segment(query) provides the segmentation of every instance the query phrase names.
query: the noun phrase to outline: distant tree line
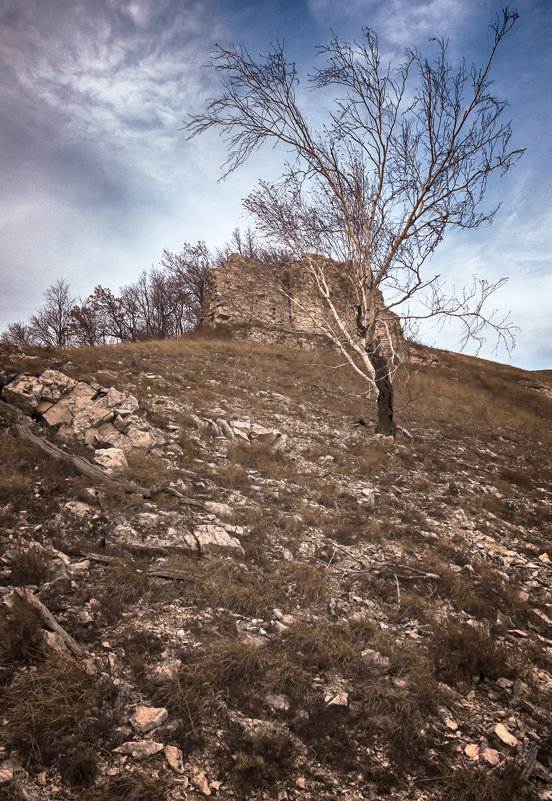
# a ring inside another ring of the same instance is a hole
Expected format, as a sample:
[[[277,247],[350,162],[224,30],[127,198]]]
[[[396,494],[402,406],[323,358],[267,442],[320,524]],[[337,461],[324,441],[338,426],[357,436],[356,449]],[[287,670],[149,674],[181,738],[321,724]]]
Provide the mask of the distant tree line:
[[[1,343],[22,346],[80,347],[158,339],[172,339],[180,337],[184,332],[196,329],[200,320],[202,307],[209,291],[208,273],[212,268],[222,266],[230,254],[236,252],[249,258],[254,258],[278,267],[292,259],[291,252],[264,245],[250,229],[243,232],[236,228],[230,240],[222,248],[212,251],[200,240],[195,246],[185,242],[179,254],[164,250],[159,266],[144,270],[135,282],[121,287],[116,295],[111,289],[98,285],[87,298],[73,297],[69,283],[63,278],[58,278],[44,291],[44,303],[36,309],[27,322],[20,321],[10,324],[0,337]]]

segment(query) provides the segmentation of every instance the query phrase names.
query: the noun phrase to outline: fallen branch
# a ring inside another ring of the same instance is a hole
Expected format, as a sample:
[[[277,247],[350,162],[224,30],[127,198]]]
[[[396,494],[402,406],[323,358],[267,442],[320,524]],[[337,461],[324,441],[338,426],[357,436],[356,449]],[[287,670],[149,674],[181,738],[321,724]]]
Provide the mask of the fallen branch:
[[[394,575],[394,576],[396,584],[397,594],[397,604],[400,609],[401,603],[401,596],[399,580],[397,574]]]
[[[521,779],[526,782],[530,777],[534,769],[537,758],[538,751],[537,746],[533,745],[529,750],[523,770],[521,774]]]
[[[70,653],[75,657],[79,659],[87,659],[89,658],[85,651],[81,648],[71,635],[57,622],[51,613],[43,603],[35,596],[25,588],[16,587],[13,592],[26,603],[34,608],[44,625],[56,634]]]
[[[434,573],[423,571],[410,565],[383,563],[375,572],[379,574],[387,573],[396,577],[403,579],[410,579],[425,578],[437,580],[440,579],[440,575]],[[398,572],[401,571],[407,571],[413,575],[405,575]]]
[[[153,565],[148,567],[147,576],[155,577],[178,580],[190,580],[194,578],[191,572],[184,569],[163,565]],[[104,564],[114,564],[121,561],[121,557],[111,556],[94,552],[81,551],[81,554],[92,561],[95,561]]]
[[[169,579],[187,581],[191,581],[194,577],[192,573],[183,569],[177,568],[172,568],[169,566],[159,566],[150,566],[147,571],[149,576]]]
[[[351,559],[356,562],[360,565],[365,569],[367,569],[367,564],[357,557],[352,554],[348,549],[340,545],[333,540],[327,537],[327,541],[336,549],[344,553]],[[352,572],[351,570],[347,572]]]
[[[411,441],[414,439],[413,435],[406,429],[398,425],[396,427],[397,432],[402,434],[406,437]]]

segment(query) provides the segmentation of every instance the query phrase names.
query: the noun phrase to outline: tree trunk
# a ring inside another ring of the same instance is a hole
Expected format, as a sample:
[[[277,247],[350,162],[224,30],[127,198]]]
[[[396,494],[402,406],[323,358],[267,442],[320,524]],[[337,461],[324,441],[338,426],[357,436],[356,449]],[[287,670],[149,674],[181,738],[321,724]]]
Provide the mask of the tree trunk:
[[[393,400],[394,396],[389,364],[387,357],[380,347],[380,340],[377,338],[371,347],[366,347],[366,351],[375,372],[374,380],[378,391],[377,401],[378,417],[376,432],[388,436],[396,437],[396,426],[393,415]]]

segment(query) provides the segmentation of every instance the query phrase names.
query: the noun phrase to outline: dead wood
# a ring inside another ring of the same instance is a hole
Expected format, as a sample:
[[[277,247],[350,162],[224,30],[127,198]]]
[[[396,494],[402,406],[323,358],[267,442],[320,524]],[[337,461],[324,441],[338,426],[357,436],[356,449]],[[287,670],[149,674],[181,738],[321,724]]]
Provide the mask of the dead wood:
[[[392,575],[396,578],[397,576],[402,579],[413,579],[424,578],[438,580],[440,576],[434,573],[424,571],[409,565],[401,564],[384,563],[378,568],[374,572],[380,575]]]
[[[51,613],[43,603],[35,596],[25,588],[14,588],[14,594],[33,607],[46,627],[55,633],[60,639],[69,652],[75,657],[79,659],[87,659],[88,655],[78,644],[74,639],[55,619]]]
[[[162,578],[178,580],[189,580],[193,579],[193,574],[189,571],[179,568],[162,565],[153,565],[148,567],[147,572],[148,576]],[[95,552],[81,551],[82,555],[90,560],[105,564],[114,564],[121,561],[121,557],[99,554]]]

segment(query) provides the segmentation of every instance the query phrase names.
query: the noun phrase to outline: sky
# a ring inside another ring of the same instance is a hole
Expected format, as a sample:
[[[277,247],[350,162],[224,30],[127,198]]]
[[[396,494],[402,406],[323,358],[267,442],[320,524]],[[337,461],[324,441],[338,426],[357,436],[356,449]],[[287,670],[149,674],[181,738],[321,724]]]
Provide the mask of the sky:
[[[85,297],[99,284],[116,290],[159,262],[164,248],[178,253],[183,243],[204,240],[212,248],[224,245],[235,228],[253,225],[240,204],[261,178],[276,179],[288,154],[268,146],[222,182],[218,182],[226,151],[215,133],[188,141],[181,129],[189,114],[200,111],[219,88],[215,71],[204,68],[215,45],[244,44],[254,56],[268,51],[271,42],[279,39],[303,76],[316,64],[316,45],[328,41],[332,31],[344,42],[360,37],[364,25],[376,30],[384,56],[399,62],[408,46],[427,52],[431,37],[448,38],[450,60],[482,63],[493,35],[489,27],[502,7],[496,0],[285,0],[0,0],[0,331],[15,320],[26,320],[42,301],[42,293],[59,276],[67,280],[74,295]],[[497,55],[494,72],[496,95],[508,99],[514,147],[527,149],[518,166],[489,185],[487,206],[502,202],[493,225],[446,236],[426,269],[458,286],[470,283],[473,274],[492,280],[506,276],[510,279],[492,300],[519,328],[514,352],[494,348],[492,336],[479,355],[533,370],[552,368],[552,219],[551,198],[552,106],[550,102],[552,15],[551,0],[519,0],[519,20]],[[421,331],[424,343],[457,350],[457,333],[447,328]]]

